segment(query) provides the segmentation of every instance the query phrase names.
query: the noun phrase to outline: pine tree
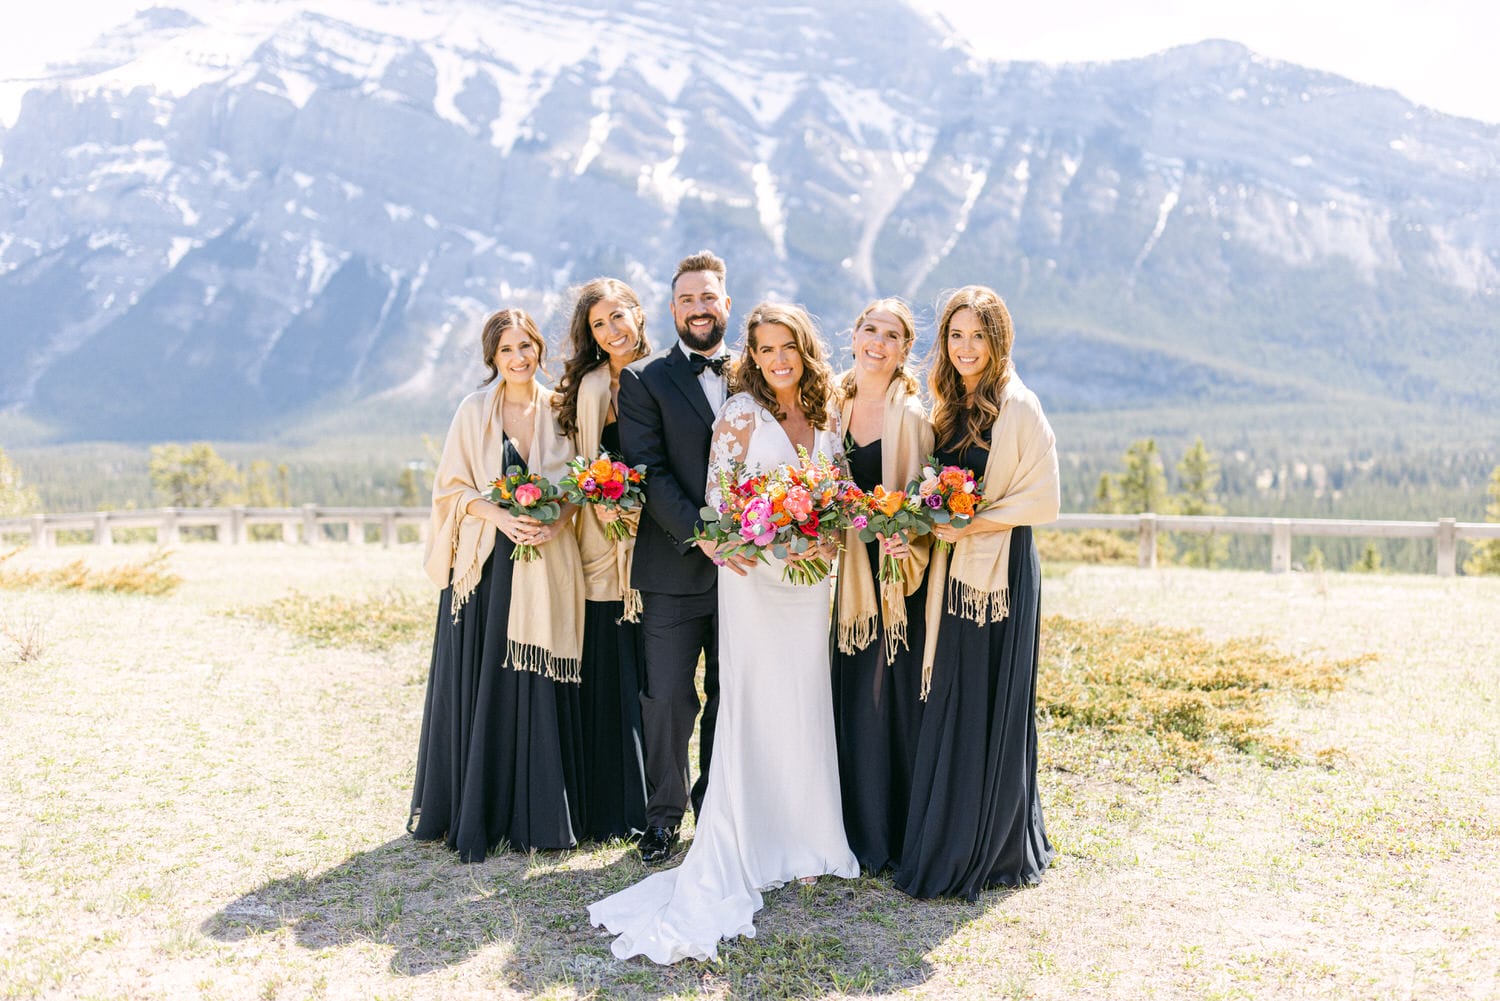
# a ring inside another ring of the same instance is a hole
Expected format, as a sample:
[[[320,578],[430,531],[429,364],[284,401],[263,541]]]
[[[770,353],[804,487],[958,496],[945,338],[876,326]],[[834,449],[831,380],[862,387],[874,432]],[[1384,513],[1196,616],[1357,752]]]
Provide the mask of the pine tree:
[[[1163,463],[1155,439],[1147,438],[1133,442],[1124,455],[1125,471],[1119,478],[1118,485],[1121,498],[1121,509],[1127,513],[1164,513],[1169,509],[1167,487]]]
[[[1491,539],[1476,545],[1473,552],[1464,564],[1464,572],[1471,575],[1490,574],[1500,574],[1500,539]],[[1486,522],[1500,522],[1500,466],[1496,466],[1491,473],[1487,489],[1489,501],[1486,510]]]
[[[0,448],[0,517],[13,517],[35,513],[40,507],[39,499],[35,490],[25,484],[20,470],[4,451]]]
[[[1116,474],[1102,473],[1095,491],[1093,508],[1094,512],[1110,514],[1123,513],[1119,485],[1119,478]]]
[[[238,470],[222,458],[208,442],[198,442],[190,445],[168,444],[151,446],[150,452],[149,475],[154,489],[167,505],[177,507],[212,507],[232,503],[238,498],[243,479]]]
[[[1357,572],[1379,572],[1382,568],[1382,559],[1380,551],[1374,542],[1369,542],[1361,556],[1352,569]]]
[[[1218,493],[1221,477],[1220,466],[1206,448],[1200,435],[1176,465],[1182,490],[1176,501],[1177,514],[1207,516],[1224,514],[1224,508],[1218,501]],[[1227,540],[1214,532],[1189,537],[1182,552],[1182,559],[1188,565],[1209,568],[1227,557]]]

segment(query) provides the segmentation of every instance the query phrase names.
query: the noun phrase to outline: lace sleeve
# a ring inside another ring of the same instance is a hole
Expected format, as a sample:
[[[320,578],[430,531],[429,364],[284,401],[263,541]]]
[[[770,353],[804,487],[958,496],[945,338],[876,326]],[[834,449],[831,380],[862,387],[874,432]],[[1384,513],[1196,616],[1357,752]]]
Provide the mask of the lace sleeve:
[[[735,464],[743,460],[755,423],[755,404],[747,394],[736,394],[727,401],[713,429],[706,486],[706,503],[716,508],[722,499],[721,481],[725,478],[733,478]]]

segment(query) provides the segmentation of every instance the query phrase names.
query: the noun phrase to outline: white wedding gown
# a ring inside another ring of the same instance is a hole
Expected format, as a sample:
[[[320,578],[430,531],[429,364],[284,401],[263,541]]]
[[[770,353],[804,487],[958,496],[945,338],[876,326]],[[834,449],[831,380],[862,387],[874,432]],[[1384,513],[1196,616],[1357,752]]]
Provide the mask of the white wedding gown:
[[[694,839],[680,867],[658,873],[589,907],[590,921],[618,935],[611,949],[621,959],[640,954],[662,965],[685,959],[714,960],[720,940],[756,934],[752,919],[763,903],[761,892],[801,877],[829,874],[857,878],[860,867],[847,843],[842,820],[830,680],[830,582],[808,587],[783,582],[780,560],[754,567],[745,578],[721,568],[718,580],[718,617],[721,696],[709,780]],[[752,474],[797,461],[796,451],[775,418],[744,393],[727,400],[715,429],[709,468],[709,504],[717,504],[719,474],[739,459]],[[833,456],[842,451],[836,429],[817,432],[814,451]]]

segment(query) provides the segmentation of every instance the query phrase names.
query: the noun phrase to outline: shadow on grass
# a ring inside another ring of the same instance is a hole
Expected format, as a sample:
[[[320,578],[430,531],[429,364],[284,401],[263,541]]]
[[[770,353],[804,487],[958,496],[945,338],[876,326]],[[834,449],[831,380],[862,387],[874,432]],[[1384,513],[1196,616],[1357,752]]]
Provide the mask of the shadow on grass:
[[[397,976],[422,976],[492,951],[502,957],[498,983],[532,994],[563,986],[611,997],[651,997],[671,993],[790,998],[880,994],[917,987],[932,975],[925,956],[960,929],[1009,897],[1008,891],[987,892],[976,905],[960,901],[914,901],[897,891],[886,876],[846,880],[825,877],[812,887],[790,886],[765,894],[766,905],[756,918],[757,937],[722,944],[718,963],[685,962],[664,969],[639,958],[620,962],[609,951],[611,936],[588,925],[586,906],[639,880],[647,871],[628,847],[619,843],[571,852],[500,853],[477,865],[466,865],[440,846],[400,837],[315,875],[294,875],[270,881],[235,899],[203,924],[204,935],[232,943],[289,928],[300,947],[321,951],[363,941],[391,948],[390,971]]]

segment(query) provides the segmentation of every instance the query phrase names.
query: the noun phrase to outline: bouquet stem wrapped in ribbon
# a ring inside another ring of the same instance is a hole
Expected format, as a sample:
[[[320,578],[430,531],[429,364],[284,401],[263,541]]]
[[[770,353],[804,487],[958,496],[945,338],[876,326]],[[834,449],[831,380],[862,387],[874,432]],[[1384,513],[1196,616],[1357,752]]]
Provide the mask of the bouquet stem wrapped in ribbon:
[[[847,494],[854,489],[843,470],[821,454],[811,459],[805,449],[798,448],[800,463],[782,465],[765,474],[746,476],[741,465],[720,479],[722,499],[717,507],[707,506],[699,512],[704,524],[692,541],[711,541],[718,547],[716,561],[721,564],[732,555],[744,555],[763,562],[771,555],[786,562],[782,579],[801,585],[819,584],[832,571],[829,561],[819,554],[788,560],[789,556],[806,554],[839,535],[848,525],[846,518]]]
[[[543,524],[552,524],[560,517],[564,497],[558,487],[542,476],[522,471],[521,466],[509,466],[503,476],[491,481],[490,488],[485,497],[515,515],[526,515]],[[509,559],[529,562],[539,559],[541,555],[536,546],[529,544],[517,544]]]

